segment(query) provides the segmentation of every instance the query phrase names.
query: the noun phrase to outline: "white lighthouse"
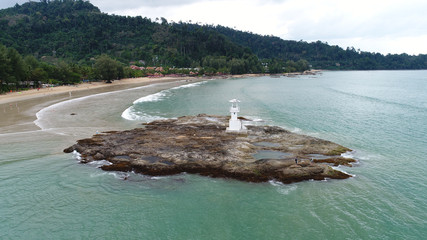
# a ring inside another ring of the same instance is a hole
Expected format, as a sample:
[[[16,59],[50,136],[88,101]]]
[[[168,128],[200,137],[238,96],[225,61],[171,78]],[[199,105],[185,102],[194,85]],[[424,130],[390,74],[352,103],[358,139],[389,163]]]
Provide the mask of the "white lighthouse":
[[[229,127],[225,130],[228,132],[239,132],[244,131],[247,129],[243,125],[240,119],[238,119],[237,113],[240,112],[240,109],[238,105],[239,100],[235,99],[233,99],[228,102],[232,103],[230,110],[231,117],[229,121]]]

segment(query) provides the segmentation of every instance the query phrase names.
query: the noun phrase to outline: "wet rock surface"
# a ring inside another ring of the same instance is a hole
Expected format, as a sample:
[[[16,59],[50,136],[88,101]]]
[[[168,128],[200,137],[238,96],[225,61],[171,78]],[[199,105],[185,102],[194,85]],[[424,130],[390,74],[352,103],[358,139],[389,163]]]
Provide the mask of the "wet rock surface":
[[[225,132],[228,122],[228,118],[223,116],[213,116],[201,114],[197,116],[187,116],[174,119],[160,120],[145,124],[144,127],[120,132],[114,131],[95,135],[91,138],[79,140],[76,144],[63,151],[69,153],[76,151],[81,154],[81,162],[86,163],[105,159],[113,164],[100,167],[106,171],[132,171],[152,176],[171,175],[186,172],[205,176],[231,178],[251,182],[263,182],[273,180],[288,183],[312,179],[317,180],[322,180],[326,178],[343,179],[350,178],[348,174],[333,169],[330,165],[343,165],[350,166],[354,159],[344,158],[339,155],[351,150],[332,142],[308,136],[293,133],[275,126],[247,126],[247,131],[243,133],[229,133]],[[263,152],[270,153],[263,158]]]

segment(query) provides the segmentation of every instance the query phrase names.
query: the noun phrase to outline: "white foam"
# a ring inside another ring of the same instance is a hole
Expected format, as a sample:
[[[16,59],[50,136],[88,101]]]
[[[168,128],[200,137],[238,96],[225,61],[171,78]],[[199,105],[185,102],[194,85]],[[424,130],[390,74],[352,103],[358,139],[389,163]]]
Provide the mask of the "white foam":
[[[34,124],[40,128],[41,130],[45,130],[48,128],[42,123],[42,119],[45,114],[49,112],[54,112],[56,108],[61,107],[61,108],[68,104],[69,104],[85,100],[89,98],[112,94],[116,93],[129,91],[146,88],[158,85],[167,84],[165,83],[156,83],[158,84],[154,84],[133,88],[114,91],[95,94],[78,98],[66,100],[49,106],[42,109],[36,113],[36,118],[37,118],[34,122]]]
[[[79,161],[81,161],[82,157],[81,159],[81,154],[75,150],[72,152],[74,158]]]
[[[88,163],[88,164],[96,167],[99,168],[105,165],[112,165],[112,163],[106,160],[101,160],[97,161],[93,161]]]
[[[94,173],[91,173],[90,176],[92,178],[94,178],[107,175],[109,173],[107,172],[98,172]]]
[[[296,133],[301,133],[302,131],[303,130],[297,127],[294,127],[293,131],[292,129],[291,132]]]
[[[341,157],[346,158],[355,158],[354,152],[352,151],[348,151],[346,152],[341,154]]]
[[[145,96],[138,99],[133,102],[133,104],[136,104],[146,102],[155,102],[163,100],[169,96],[170,95],[172,90],[176,90],[181,89],[194,87],[198,86],[207,82],[208,81],[202,81],[204,82],[200,82],[183,85],[169,89],[161,91],[157,93]]]
[[[270,180],[269,183],[277,188],[277,190],[280,194],[287,195],[291,192],[296,190],[297,188],[297,186],[295,184],[289,185],[288,184],[286,185],[280,182],[274,180]]]
[[[274,186],[276,187],[281,186],[285,185],[284,184],[280,182],[274,180],[270,180],[269,183]]]
[[[109,175],[107,176],[112,176],[116,179],[118,179],[123,180],[128,178],[129,176],[129,174],[128,173],[120,172],[95,172],[90,174],[90,177],[95,178],[104,176]]]
[[[264,120],[260,118],[256,118],[251,121],[255,122],[264,122]]]
[[[357,176],[352,174],[351,174],[347,172],[342,169],[341,170],[341,165],[337,166],[339,167],[332,166],[333,169],[344,173],[349,175],[353,177]]]
[[[149,115],[145,113],[137,111],[134,110],[136,109],[132,106],[131,106],[124,111],[121,116],[123,118],[132,121],[137,121],[150,122],[152,121],[166,119],[166,118],[158,116],[155,116]]]
[[[209,117],[205,117],[206,120],[212,122],[221,123],[221,121],[217,118]]]
[[[169,176],[150,176],[150,179],[155,180],[160,180],[169,178]]]
[[[189,84],[183,85],[169,89],[172,90],[187,88],[196,87],[206,83],[208,81],[201,81],[203,82],[198,82]]]
[[[41,121],[44,115],[49,112],[54,112],[56,108],[63,106],[70,103],[74,101],[78,101],[78,99],[72,99],[74,100],[70,100],[57,103],[49,106],[42,109],[36,113],[36,118],[37,118],[34,122],[34,124],[40,128],[42,130],[46,130],[47,128],[47,127],[43,125],[42,121]]]
[[[131,107],[127,108],[121,115],[122,118],[133,121],[138,120],[139,120],[140,117],[136,114],[135,115],[134,108],[132,105]]]
[[[166,90],[153,94],[142,97],[134,101],[133,104],[136,104],[146,102],[156,102],[164,99],[167,95],[167,92],[170,90]]]
[[[128,173],[120,172],[108,172],[108,175],[112,175],[114,178],[119,179],[121,180],[126,179],[130,176],[129,175]]]
[[[157,93],[145,96],[138,99],[133,102],[134,106],[136,104],[148,102],[156,102],[161,101],[167,98],[172,94],[171,91],[174,90],[199,86],[207,82],[208,81],[204,81],[200,82],[194,83],[184,85],[161,91]],[[166,119],[166,118],[158,116],[153,116],[139,111],[135,111],[135,108],[136,107],[132,106],[128,108],[121,114],[122,119],[123,118],[132,121],[139,121],[150,122],[156,120]]]
[[[342,157],[347,158],[352,158],[358,161],[363,160],[377,159],[384,158],[384,156],[378,154],[374,154],[365,152],[358,150],[354,150],[350,152],[348,152],[341,154]]]
[[[254,126],[258,125],[265,124],[265,121],[262,119],[258,117],[254,116],[242,116],[245,118],[250,120],[242,120],[243,125],[246,126],[250,126],[254,125]]]

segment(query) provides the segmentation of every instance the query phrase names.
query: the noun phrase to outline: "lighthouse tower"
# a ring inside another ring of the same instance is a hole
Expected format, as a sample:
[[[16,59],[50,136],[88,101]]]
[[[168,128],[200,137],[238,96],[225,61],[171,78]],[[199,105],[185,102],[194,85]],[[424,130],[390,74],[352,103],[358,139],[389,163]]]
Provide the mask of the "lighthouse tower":
[[[235,99],[233,99],[228,102],[232,103],[230,110],[231,117],[229,121],[229,127],[225,130],[228,132],[240,132],[246,130],[246,129],[242,124],[241,120],[238,119],[237,113],[240,112],[240,109],[238,105],[239,100]]]

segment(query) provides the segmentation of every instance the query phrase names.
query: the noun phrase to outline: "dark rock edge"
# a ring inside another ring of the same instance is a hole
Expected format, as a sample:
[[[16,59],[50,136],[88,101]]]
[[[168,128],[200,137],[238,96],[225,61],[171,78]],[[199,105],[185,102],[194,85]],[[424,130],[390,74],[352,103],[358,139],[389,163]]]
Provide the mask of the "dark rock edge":
[[[80,153],[82,158],[81,162],[86,163],[99,160],[107,160],[113,164],[100,167],[106,171],[133,172],[151,176],[161,176],[187,173],[218,178],[229,178],[249,182],[264,182],[273,180],[285,183],[297,182],[306,180],[343,179],[351,177],[351,175],[333,169],[327,164],[351,166],[355,159],[341,158],[340,154],[351,150],[337,144],[321,139],[293,133],[275,126],[248,126],[248,131],[244,133],[225,133],[228,117],[201,114],[196,116],[187,116],[176,119],[161,120],[145,124],[145,127],[120,132],[114,131],[95,135],[91,138],[79,140],[72,146],[63,151],[69,153],[76,151]],[[258,150],[270,150],[291,153],[290,157],[277,159],[255,159],[251,156]],[[325,159],[312,159],[310,154],[319,154],[332,157]],[[271,147],[254,145],[258,142],[264,142],[277,144]],[[294,164],[296,158],[298,163]]]

